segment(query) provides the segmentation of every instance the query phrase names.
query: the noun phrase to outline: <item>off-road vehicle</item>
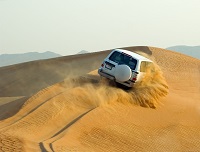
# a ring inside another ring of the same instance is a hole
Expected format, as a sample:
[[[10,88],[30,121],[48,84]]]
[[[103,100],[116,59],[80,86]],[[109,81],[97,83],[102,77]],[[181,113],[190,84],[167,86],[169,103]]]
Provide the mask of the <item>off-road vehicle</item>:
[[[143,56],[133,52],[127,50],[121,49],[114,49],[104,60],[101,66],[98,70],[99,75],[106,78],[121,84],[128,87],[133,87],[134,83],[141,81],[145,73],[147,68],[152,62],[151,60]]]

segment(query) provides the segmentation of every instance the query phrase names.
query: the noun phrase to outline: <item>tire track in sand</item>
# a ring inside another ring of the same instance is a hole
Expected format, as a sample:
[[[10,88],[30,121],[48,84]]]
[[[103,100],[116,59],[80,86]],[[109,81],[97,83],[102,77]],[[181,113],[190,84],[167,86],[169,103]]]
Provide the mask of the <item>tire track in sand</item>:
[[[67,90],[65,89],[63,89],[60,84],[56,84],[52,86],[51,86],[40,91],[27,100],[22,107],[18,113],[11,117],[2,121],[0,121],[0,130],[1,130],[15,123],[21,119],[22,119],[34,111],[46,102],[58,95]]]
[[[26,140],[25,141],[22,145],[24,149],[26,149],[27,142],[32,141],[35,143],[39,143],[37,145],[42,142],[43,141],[59,134],[69,127],[76,121],[89,111],[91,110],[91,104],[84,100],[84,96],[81,95],[83,94],[78,95],[77,99],[81,98],[82,100],[81,101],[77,100],[77,103],[73,100],[76,96],[73,94],[77,92],[75,91],[74,93],[73,89],[68,91],[65,87],[65,91],[59,93],[53,96],[49,99],[44,101],[44,98],[41,99],[42,103],[33,108],[25,115],[19,119],[19,118],[14,122],[10,123],[10,125],[2,129],[0,133],[0,137],[4,135],[5,133],[6,137],[10,137],[12,134],[13,138]],[[22,110],[31,105],[35,105],[34,104],[34,99],[31,104],[31,102],[24,106]],[[51,126],[47,131],[45,126]],[[1,145],[0,148],[5,148],[5,145]],[[13,149],[6,149],[9,151],[13,151]],[[20,149],[19,149],[15,149],[21,151],[25,151]],[[41,148],[42,150],[42,145],[40,144]],[[41,95],[40,98],[38,95],[38,99],[40,99]],[[39,100],[35,100],[37,103],[38,101]]]
[[[73,125],[83,117],[90,112],[96,108],[92,108],[94,109],[91,109],[82,114],[70,122],[60,130],[51,137],[50,138],[39,143],[41,150],[47,152],[51,151],[54,152],[53,146],[53,142],[54,142],[60,139],[62,135],[63,136],[67,131],[67,129]]]

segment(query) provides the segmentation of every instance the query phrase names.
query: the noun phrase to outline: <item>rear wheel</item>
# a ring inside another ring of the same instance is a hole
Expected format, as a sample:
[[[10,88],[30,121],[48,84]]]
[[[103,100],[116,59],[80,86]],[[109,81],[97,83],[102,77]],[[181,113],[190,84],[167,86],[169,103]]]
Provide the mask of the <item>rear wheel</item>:
[[[103,84],[108,84],[109,80],[106,78],[102,76],[100,76],[100,81],[99,82]]]
[[[131,88],[132,87],[128,87],[124,85],[117,82],[115,82],[116,87],[120,88],[124,90],[130,90]]]

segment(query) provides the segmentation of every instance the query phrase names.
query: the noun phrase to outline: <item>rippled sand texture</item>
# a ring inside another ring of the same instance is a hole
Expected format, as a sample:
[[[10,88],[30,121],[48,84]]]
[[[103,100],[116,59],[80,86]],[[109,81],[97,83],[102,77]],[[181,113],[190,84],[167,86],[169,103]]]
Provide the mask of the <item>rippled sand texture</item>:
[[[151,47],[130,47],[129,50],[137,52],[146,56],[155,61],[155,69],[152,73],[151,69],[141,83],[136,84],[134,88],[130,90],[123,90],[112,85],[107,82],[101,81],[96,71],[102,60],[110,51],[61,58],[44,61],[37,63],[43,65],[38,69],[45,73],[44,68],[48,72],[58,65],[55,77],[45,75],[49,82],[44,84],[42,79],[38,78],[38,81],[31,81],[31,73],[29,70],[29,78],[25,77],[24,85],[25,91],[21,91],[12,87],[19,87],[20,81],[16,81],[15,85],[9,84],[15,92],[10,93],[8,87],[0,91],[1,98],[0,102],[8,102],[9,96],[13,96],[6,108],[14,115],[4,120],[5,115],[2,115],[0,123],[0,151],[31,151],[53,151],[57,152],[72,151],[139,151],[199,151],[200,145],[200,60],[195,59],[181,54],[162,49]],[[24,68],[34,66],[35,62],[31,62],[23,65]],[[23,97],[29,98],[22,106],[22,100],[17,101]],[[47,63],[54,65],[53,68],[47,67]],[[9,71],[9,67],[1,70],[10,72]],[[6,106],[0,104],[0,111],[2,106]],[[18,73],[23,79],[23,75]],[[34,89],[29,89],[34,85]],[[11,104],[15,102],[14,107]],[[69,73],[67,75],[66,68]],[[21,105],[17,107],[17,103]]]

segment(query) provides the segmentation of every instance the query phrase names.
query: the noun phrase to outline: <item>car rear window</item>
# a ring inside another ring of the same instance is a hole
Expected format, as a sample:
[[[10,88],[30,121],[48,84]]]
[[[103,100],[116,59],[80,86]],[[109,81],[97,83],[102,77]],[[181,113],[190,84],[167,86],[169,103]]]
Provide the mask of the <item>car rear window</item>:
[[[111,56],[109,57],[109,61],[110,60],[119,64],[125,64],[129,66],[132,70],[135,70],[137,64],[137,60],[133,58],[129,55],[124,53],[121,53],[117,51],[113,52]]]

